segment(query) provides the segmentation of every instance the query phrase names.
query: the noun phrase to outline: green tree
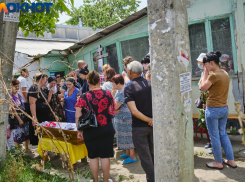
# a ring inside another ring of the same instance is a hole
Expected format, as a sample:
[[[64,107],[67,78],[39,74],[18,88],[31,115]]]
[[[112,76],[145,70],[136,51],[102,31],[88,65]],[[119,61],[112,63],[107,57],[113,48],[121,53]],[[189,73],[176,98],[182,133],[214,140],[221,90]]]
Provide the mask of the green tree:
[[[78,16],[81,16],[81,19],[84,27],[92,27],[93,29],[100,28],[105,28],[127,17],[133,13],[137,12],[137,7],[139,7],[139,3],[142,1],[132,0],[84,0],[83,5],[78,8],[73,7],[72,9],[73,9],[69,14],[71,17],[66,23],[70,25],[77,25],[79,24],[79,20]]]
[[[73,6],[74,2],[74,0],[67,0],[69,1],[63,0],[36,0],[35,3],[45,3],[43,2],[53,3],[53,4],[50,8],[50,13],[46,13],[46,11],[45,11],[41,13],[30,13],[32,12],[26,13],[20,12],[19,24],[18,26],[23,30],[21,31],[25,31],[24,35],[25,37],[29,35],[29,32],[34,33],[38,36],[40,35],[44,36],[43,32],[47,31],[49,33],[50,31],[53,35],[55,32],[55,28],[56,28],[55,24],[59,21],[59,13],[67,12],[69,15],[70,11],[67,7],[69,4]],[[22,3],[31,3],[34,1],[30,0],[22,0]]]

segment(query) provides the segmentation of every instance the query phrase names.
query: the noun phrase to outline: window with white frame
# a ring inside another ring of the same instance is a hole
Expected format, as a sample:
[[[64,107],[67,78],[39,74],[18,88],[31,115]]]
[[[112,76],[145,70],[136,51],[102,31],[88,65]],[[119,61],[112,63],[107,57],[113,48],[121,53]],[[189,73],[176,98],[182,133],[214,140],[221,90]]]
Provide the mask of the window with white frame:
[[[231,16],[217,19],[207,19],[204,21],[194,24],[189,25],[190,48],[191,53],[192,69],[192,75],[200,75],[202,71],[198,67],[196,59],[197,59],[200,53],[205,53],[213,51],[219,51],[223,54],[220,59],[221,64],[221,68],[228,72],[230,74],[235,74],[234,63],[236,61],[234,58],[234,54],[232,38],[232,34],[231,27],[233,27],[231,20]]]

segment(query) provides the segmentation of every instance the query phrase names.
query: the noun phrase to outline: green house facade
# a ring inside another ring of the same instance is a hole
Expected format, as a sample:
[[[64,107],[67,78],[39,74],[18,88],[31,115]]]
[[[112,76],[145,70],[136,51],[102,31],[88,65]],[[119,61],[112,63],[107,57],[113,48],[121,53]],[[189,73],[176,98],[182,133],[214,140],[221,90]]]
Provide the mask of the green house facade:
[[[228,103],[230,113],[236,113],[234,105],[234,102],[240,102],[244,107],[244,97],[245,75],[244,71],[245,59],[245,0],[187,0],[187,6],[189,30],[190,42],[190,52],[192,68],[192,90],[193,113],[199,113],[194,104],[194,102],[200,94],[198,84],[201,72],[198,68],[196,59],[200,53],[204,53],[218,50],[222,52],[221,63],[221,67],[229,73],[230,79],[230,85]],[[60,62],[55,62],[47,71],[48,73],[62,71],[66,73],[72,70],[72,67],[76,68],[77,60],[84,60],[89,66],[89,70],[97,70],[98,66],[94,58],[98,56],[97,51],[100,44],[103,49],[103,54],[108,53],[109,57],[103,58],[103,64],[109,64],[115,69],[117,73],[122,73],[123,69],[122,59],[127,56],[132,56],[135,60],[140,61],[150,51],[149,42],[147,8],[145,8],[121,21],[111,26],[84,39],[68,49],[71,50],[68,55],[49,55],[40,58],[41,67],[45,68],[54,61],[63,59],[68,63]]]

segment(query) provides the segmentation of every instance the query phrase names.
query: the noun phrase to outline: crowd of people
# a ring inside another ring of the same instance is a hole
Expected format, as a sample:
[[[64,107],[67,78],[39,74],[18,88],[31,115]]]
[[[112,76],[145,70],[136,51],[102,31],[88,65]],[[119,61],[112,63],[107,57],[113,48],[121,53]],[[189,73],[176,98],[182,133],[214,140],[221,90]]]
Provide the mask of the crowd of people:
[[[88,67],[83,60],[78,61],[78,69],[67,74],[65,79],[59,74],[50,77],[42,73],[36,74],[34,85],[29,85],[26,79],[29,75],[28,68],[23,68],[18,79],[13,79],[11,86],[12,90],[11,95],[15,107],[10,107],[9,123],[10,125],[10,134],[8,140],[8,149],[12,146],[17,146],[24,142],[26,151],[29,151],[27,144],[38,145],[38,138],[35,134],[36,121],[40,123],[46,121],[55,121],[73,123],[78,124],[79,118],[87,113],[91,106],[96,116],[98,123],[98,127],[91,127],[78,132],[78,138],[83,139],[87,148],[90,161],[90,167],[93,177],[93,182],[98,182],[99,162],[100,159],[104,182],[113,181],[109,178],[110,164],[110,160],[114,155],[113,147],[114,143],[114,137],[116,136],[117,146],[117,150],[124,150],[126,153],[120,156],[125,164],[137,162],[135,150],[138,152],[142,167],[146,174],[147,182],[154,182],[153,122],[152,113],[151,77],[150,60],[150,55],[148,54],[142,59],[141,63],[128,56],[123,59],[124,70],[121,75],[116,73],[114,69],[107,64],[103,66],[102,70],[105,80],[104,84],[101,81],[100,74],[94,71],[89,72]],[[207,163],[207,167],[217,169],[222,169],[224,164],[236,167],[231,144],[225,129],[228,115],[227,101],[229,85],[229,77],[227,73],[219,68],[219,57],[222,55],[218,52],[210,52],[198,58],[200,69],[204,69],[199,84],[201,91],[208,91],[209,97],[205,106],[206,110],[206,120],[214,155],[215,162]],[[221,143],[224,149],[228,160],[222,160]],[[27,118],[20,110],[23,110],[31,116],[34,121]]]
[[[32,152],[28,147],[29,143],[32,145],[38,145],[39,140],[35,132],[36,122],[55,121],[71,123],[78,123],[79,118],[86,113],[86,109],[90,105],[95,113],[98,123],[98,127],[86,129],[82,131],[78,131],[78,138],[83,139],[87,148],[91,171],[93,175],[94,181],[98,181],[99,158],[100,158],[104,179],[111,181],[109,178],[110,164],[110,158],[114,156],[113,146],[115,145],[114,138],[116,138],[117,150],[125,150],[125,154],[120,156],[125,164],[137,162],[135,154],[135,147],[140,153],[140,157],[142,165],[147,175],[148,181],[154,181],[153,152],[153,133],[150,73],[149,65],[150,61],[149,55],[146,55],[141,62],[135,61],[130,55],[123,59],[123,62],[125,70],[122,75],[116,73],[114,68],[111,68],[109,64],[105,64],[102,69],[102,73],[88,70],[88,65],[82,60],[77,62],[78,69],[69,72],[64,79],[60,74],[48,77],[44,72],[36,74],[32,85],[28,84],[29,71],[26,67],[21,70],[21,74],[17,79],[12,79],[11,90],[11,94],[12,100],[15,105],[9,108],[10,113],[9,118],[10,134],[7,141],[8,150],[25,142],[25,152]],[[21,110],[30,115],[34,119],[31,120],[22,113]],[[148,141],[148,145],[143,145],[139,140]],[[104,75],[104,83],[101,82],[100,74]],[[133,87],[140,84],[137,89]],[[141,104],[144,97],[144,105]]]

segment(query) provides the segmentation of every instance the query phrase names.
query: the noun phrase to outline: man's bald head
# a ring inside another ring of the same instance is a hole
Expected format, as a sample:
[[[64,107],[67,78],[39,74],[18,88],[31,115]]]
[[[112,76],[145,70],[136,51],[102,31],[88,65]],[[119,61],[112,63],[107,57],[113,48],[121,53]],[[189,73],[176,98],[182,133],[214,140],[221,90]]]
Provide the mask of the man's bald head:
[[[80,59],[77,63],[77,66],[80,71],[81,67],[82,69],[85,64],[85,61],[81,60]]]

